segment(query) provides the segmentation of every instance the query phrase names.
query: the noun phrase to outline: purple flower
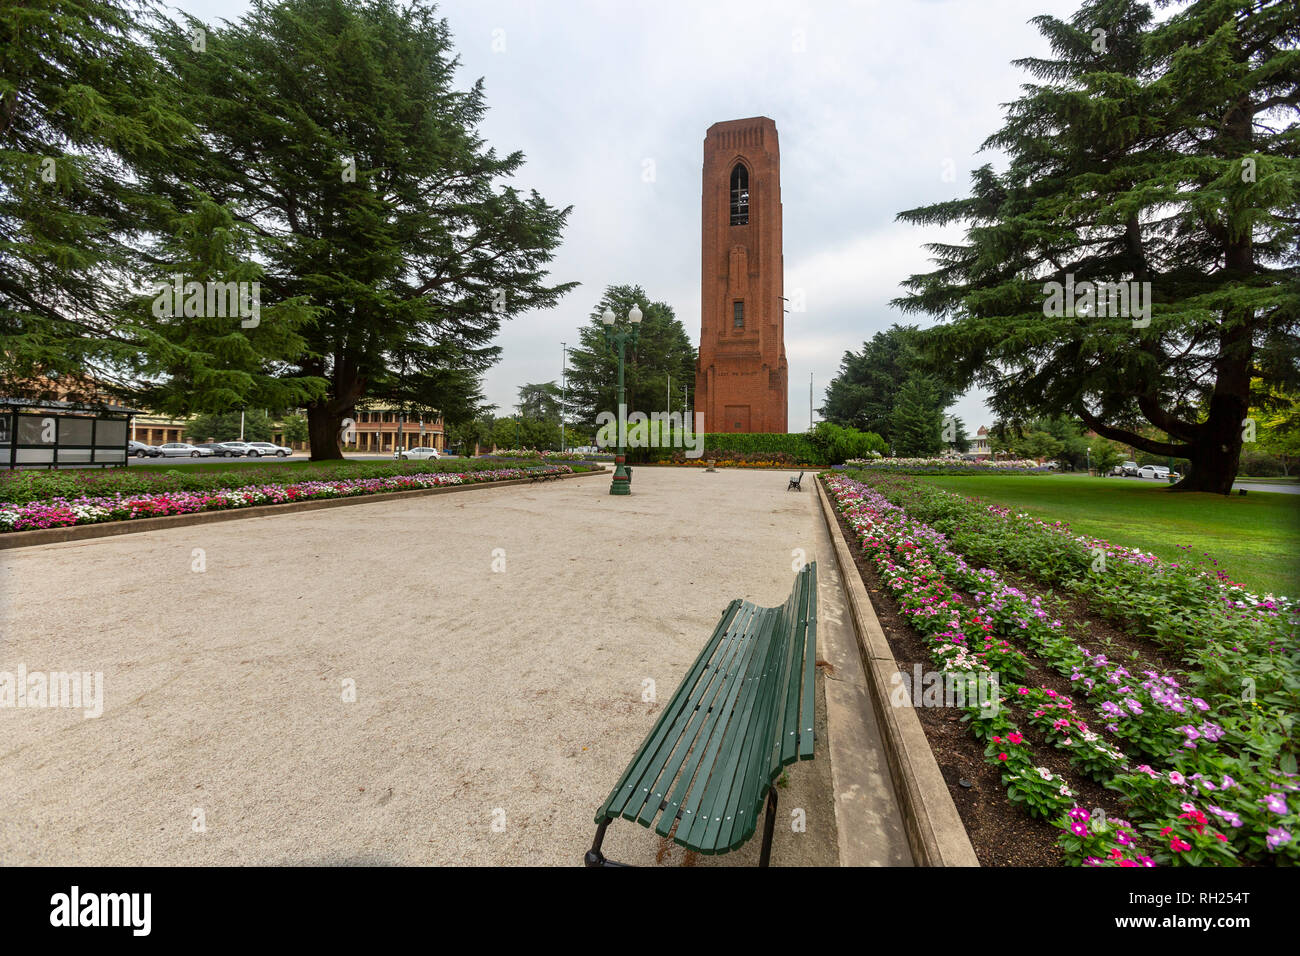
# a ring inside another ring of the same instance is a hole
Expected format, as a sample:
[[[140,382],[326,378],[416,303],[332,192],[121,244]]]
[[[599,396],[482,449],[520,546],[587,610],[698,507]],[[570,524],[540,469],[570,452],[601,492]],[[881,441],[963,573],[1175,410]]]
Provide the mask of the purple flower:
[[[1270,794],[1259,801],[1266,805],[1270,811],[1283,816],[1289,812],[1287,804],[1284,798],[1279,794]]]
[[[1222,809],[1216,806],[1210,805],[1206,808],[1236,829],[1243,826],[1243,822],[1238,814],[1232,811]]]
[[[1271,848],[1275,849],[1291,841],[1291,832],[1279,827],[1277,828],[1270,828],[1267,832],[1266,842]]]

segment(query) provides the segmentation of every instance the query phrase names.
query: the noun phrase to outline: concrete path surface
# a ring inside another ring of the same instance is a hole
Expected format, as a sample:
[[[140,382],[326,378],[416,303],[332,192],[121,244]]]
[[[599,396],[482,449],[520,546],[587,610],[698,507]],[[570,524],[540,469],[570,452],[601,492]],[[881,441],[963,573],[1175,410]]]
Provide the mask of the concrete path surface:
[[[578,864],[593,835],[592,816],[654,720],[660,704],[642,700],[648,680],[665,703],[733,596],[773,606],[786,599],[798,554],[829,561],[815,494],[785,492],[785,473],[640,468],[629,497],[610,497],[606,478],[479,491],[181,528],[0,553],[0,671],[103,673],[103,714],[95,719],[69,709],[0,707],[0,864]],[[818,759],[787,768],[772,864],[834,865],[841,854],[820,680]],[[724,857],[699,858],[627,821],[614,822],[604,845],[608,858],[632,863],[744,865],[757,861],[758,839]],[[806,831],[791,827],[791,810],[804,811]]]

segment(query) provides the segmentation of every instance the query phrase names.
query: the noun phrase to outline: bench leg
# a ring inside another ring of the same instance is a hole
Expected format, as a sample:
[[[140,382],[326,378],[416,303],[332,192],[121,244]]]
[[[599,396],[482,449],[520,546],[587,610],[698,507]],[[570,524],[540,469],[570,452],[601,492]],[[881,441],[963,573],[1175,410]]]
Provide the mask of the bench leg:
[[[604,836],[610,820],[607,820],[599,825],[591,849],[584,855],[584,864],[588,867],[623,867],[627,865],[607,860],[601,851]]]
[[[759,866],[765,868],[769,866],[772,842],[774,833],[776,818],[777,800],[776,787],[773,785],[769,788],[765,818],[763,839],[761,849]]]

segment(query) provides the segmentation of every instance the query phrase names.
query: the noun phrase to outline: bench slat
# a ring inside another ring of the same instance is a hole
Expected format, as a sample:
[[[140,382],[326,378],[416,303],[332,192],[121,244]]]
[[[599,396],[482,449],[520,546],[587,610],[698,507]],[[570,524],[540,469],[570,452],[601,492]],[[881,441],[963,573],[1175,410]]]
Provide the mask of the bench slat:
[[[712,635],[594,819],[598,825],[621,816],[704,854],[725,853],[740,846],[756,832],[764,799],[786,763],[814,757],[813,736],[817,582],[814,562],[800,571],[785,604],[769,608],[736,599],[725,610]]]
[[[770,683],[768,711],[763,729],[754,736],[738,791],[739,802],[730,825],[720,833],[720,852],[739,847],[752,836],[757,827],[757,812],[776,774],[772,772],[773,751],[779,754],[784,695],[780,690],[790,682],[790,671],[798,660],[789,653],[789,635],[795,630],[798,617],[798,604],[804,585],[804,575],[798,575],[791,595],[780,609],[779,632],[783,639],[775,645],[767,679]],[[754,807],[753,813],[744,813],[745,807]]]
[[[803,683],[798,755],[800,760],[810,760],[814,758],[815,737],[814,732],[816,655],[817,615],[817,578],[815,563],[810,566],[810,580],[811,594],[807,616],[807,629],[803,676]]]
[[[695,696],[693,706],[688,710],[689,721],[677,732],[676,741],[659,777],[661,785],[652,789],[645,804],[635,816],[636,822],[649,827],[662,806],[665,810],[664,819],[675,819],[681,800],[675,795],[665,803],[669,790],[681,767],[691,753],[693,744],[702,729],[723,710],[729,689],[743,671],[745,654],[751,648],[748,634],[755,609],[753,605],[742,604],[729,630],[730,642],[718,658],[709,692]],[[633,819],[625,810],[624,816]],[[688,776],[681,782],[690,782]]]
[[[773,646],[779,618],[776,609],[761,608],[758,617],[758,636],[754,642],[755,652],[747,669],[736,689],[737,696],[728,720],[719,722],[706,746],[705,759],[702,769],[710,770],[709,776],[694,787],[674,841],[684,845],[695,846],[705,853],[713,852],[718,831],[725,816],[728,799],[733,787],[739,789],[736,770],[742,750],[761,730],[769,701],[763,692],[763,676],[772,664],[770,650]]]
[[[805,645],[810,604],[815,607],[816,583],[814,570],[801,576],[801,587],[798,591],[795,613],[795,623],[789,649],[791,662],[789,682],[785,686],[782,701],[783,716],[778,745],[774,757],[773,772],[779,772],[780,768],[797,759],[801,720],[800,698],[804,685],[803,673],[806,665],[805,654]]]
[[[693,692],[698,689],[699,694],[704,694],[704,687],[698,686],[724,637],[736,637],[729,633],[729,628],[743,604],[740,600],[733,600],[723,614],[710,640],[702,650],[692,667],[650,731],[603,806],[599,810],[594,821],[598,824],[619,816],[643,776],[669,737],[669,731],[688,703],[694,703]]]
[[[661,818],[656,830],[661,835],[669,835],[676,817],[678,821],[678,837],[691,832],[700,813],[700,804],[717,759],[717,753],[736,707],[738,699],[748,683],[745,679],[755,655],[761,651],[761,641],[754,638],[755,632],[761,636],[765,610],[746,602],[744,606],[752,612],[748,620],[744,654],[737,667],[729,676],[725,693],[721,695],[699,732],[691,741],[692,753],[685,770],[679,777],[666,813]]]

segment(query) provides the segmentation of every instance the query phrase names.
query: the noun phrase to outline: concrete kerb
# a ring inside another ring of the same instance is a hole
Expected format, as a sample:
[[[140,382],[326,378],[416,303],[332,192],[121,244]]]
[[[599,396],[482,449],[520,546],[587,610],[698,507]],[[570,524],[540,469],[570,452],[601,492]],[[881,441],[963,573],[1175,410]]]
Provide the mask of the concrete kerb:
[[[911,706],[890,706],[890,680],[900,671],[877,617],[850,550],[841,531],[834,508],[820,479],[816,481],[822,513],[834,547],[851,613],[874,710],[881,729],[896,795],[912,853],[919,866],[979,866],[978,860],[917,715]]]
[[[56,528],[38,529],[0,534],[0,550],[35,546],[159,530],[169,528],[256,517],[262,517],[385,501],[405,497],[415,497],[535,483],[532,477],[499,481],[473,483],[336,498],[309,500],[185,514],[133,519]],[[609,470],[602,467],[591,471],[555,476],[561,480],[610,474]]]

